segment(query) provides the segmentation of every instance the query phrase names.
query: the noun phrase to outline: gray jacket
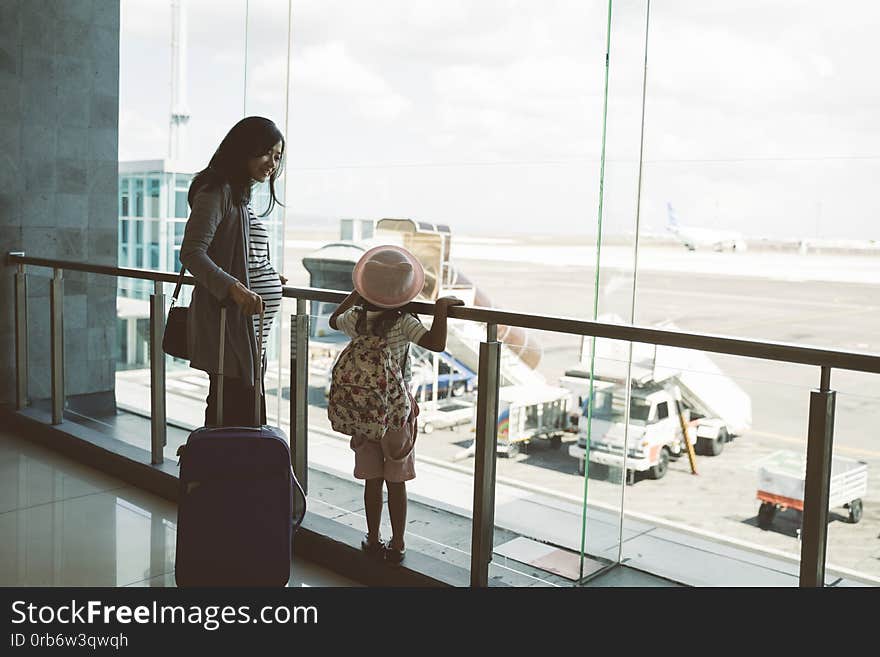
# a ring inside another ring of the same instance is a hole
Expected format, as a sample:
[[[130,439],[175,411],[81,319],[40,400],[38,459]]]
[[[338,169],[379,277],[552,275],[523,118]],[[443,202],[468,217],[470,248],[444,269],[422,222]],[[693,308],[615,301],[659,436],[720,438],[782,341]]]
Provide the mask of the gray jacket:
[[[254,356],[257,352],[253,324],[250,317],[244,315],[228,295],[229,287],[238,281],[249,287],[248,267],[249,225],[245,206],[232,201],[230,186],[205,188],[195,195],[180,251],[180,261],[197,281],[189,308],[187,327],[187,339],[191,367],[214,374],[218,372],[220,306],[225,306],[227,310],[224,375],[230,378],[241,378],[250,386],[254,385]]]

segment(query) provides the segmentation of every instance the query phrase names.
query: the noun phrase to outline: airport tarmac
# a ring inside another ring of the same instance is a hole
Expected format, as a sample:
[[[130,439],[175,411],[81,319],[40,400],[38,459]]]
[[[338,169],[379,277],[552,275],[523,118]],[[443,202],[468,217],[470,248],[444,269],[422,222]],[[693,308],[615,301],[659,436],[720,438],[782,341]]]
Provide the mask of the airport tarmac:
[[[682,247],[665,246],[641,249],[634,322],[645,327],[671,321],[680,330],[880,354],[880,317],[875,284],[880,281],[880,258],[869,256],[688,252]],[[639,480],[632,486],[590,477],[585,488],[589,502],[618,506],[623,495],[628,513],[641,514],[718,536],[793,555],[798,555],[797,519],[792,512],[781,513],[768,531],[757,528],[757,462],[777,450],[805,451],[809,394],[819,384],[819,368],[718,355],[712,359],[752,397],[753,429],[732,441],[718,457],[697,456],[697,476],[690,474],[687,457],[674,461],[663,481]],[[529,248],[529,244],[480,242],[476,237],[457,245],[453,236],[452,252],[455,263],[500,309],[586,319],[593,317],[595,248],[581,246]],[[846,509],[834,509],[829,527],[828,559],[833,565],[875,577],[880,576],[880,488],[875,484],[880,468],[880,445],[874,429],[880,420],[880,378],[874,375],[834,371],[831,383],[837,394],[834,453],[868,462],[868,485],[861,523],[846,522]],[[584,499],[585,484],[566,448],[575,438],[567,434],[560,449],[540,440],[512,459],[498,460],[498,477],[540,488],[574,500]],[[611,246],[600,272],[598,312],[629,318],[632,305],[632,250]],[[580,339],[575,336],[536,332],[543,351],[539,370],[550,384],[577,361]],[[472,467],[472,459],[456,460],[473,436],[466,427],[419,436],[419,455],[457,467]],[[308,286],[308,276],[299,263],[316,245],[290,240],[286,255],[290,284]],[[319,408],[311,427],[323,419]]]

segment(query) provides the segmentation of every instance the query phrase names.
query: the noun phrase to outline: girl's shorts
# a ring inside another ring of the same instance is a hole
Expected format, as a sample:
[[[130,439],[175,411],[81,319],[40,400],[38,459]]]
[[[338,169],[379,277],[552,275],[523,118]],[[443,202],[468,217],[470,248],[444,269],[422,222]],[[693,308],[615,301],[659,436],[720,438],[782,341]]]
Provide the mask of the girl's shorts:
[[[379,442],[352,435],[350,446],[355,453],[354,477],[358,479],[383,479],[388,482],[397,483],[408,481],[415,478],[415,467],[414,448],[418,430],[417,417],[420,409],[412,397],[412,411],[406,423],[400,429],[389,429]]]

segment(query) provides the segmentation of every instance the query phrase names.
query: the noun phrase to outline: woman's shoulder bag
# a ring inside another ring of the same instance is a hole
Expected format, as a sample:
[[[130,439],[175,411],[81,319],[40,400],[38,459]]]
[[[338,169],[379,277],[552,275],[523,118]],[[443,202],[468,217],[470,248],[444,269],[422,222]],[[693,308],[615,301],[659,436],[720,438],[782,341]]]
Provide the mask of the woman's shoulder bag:
[[[185,267],[181,266],[181,271],[173,295],[163,337],[162,348],[166,354],[183,359],[189,359],[187,344],[187,321],[189,308],[185,306],[175,306],[182,286],[185,271]]]

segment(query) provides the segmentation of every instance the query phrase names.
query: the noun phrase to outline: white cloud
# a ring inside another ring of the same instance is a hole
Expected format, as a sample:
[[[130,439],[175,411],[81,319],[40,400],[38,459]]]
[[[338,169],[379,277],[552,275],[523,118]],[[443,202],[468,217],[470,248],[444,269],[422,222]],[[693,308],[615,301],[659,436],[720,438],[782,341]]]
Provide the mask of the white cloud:
[[[293,62],[293,84],[298,93],[306,94],[317,91],[340,97],[358,105],[367,116],[377,119],[394,120],[410,109],[412,104],[410,100],[392,89],[385,79],[350,56],[344,43],[333,42],[326,45],[306,47],[300,56],[295,56]]]

